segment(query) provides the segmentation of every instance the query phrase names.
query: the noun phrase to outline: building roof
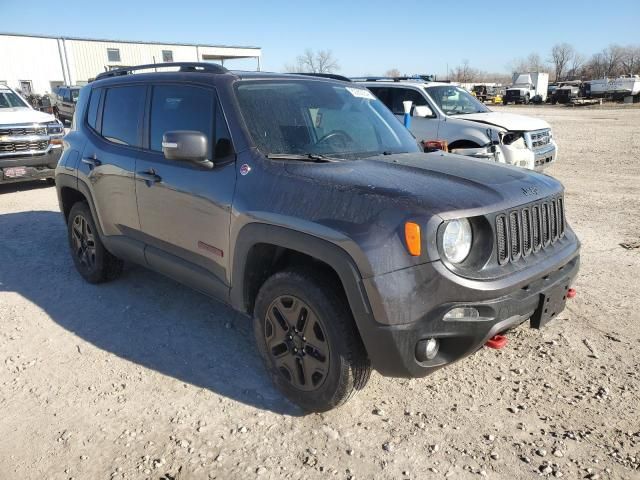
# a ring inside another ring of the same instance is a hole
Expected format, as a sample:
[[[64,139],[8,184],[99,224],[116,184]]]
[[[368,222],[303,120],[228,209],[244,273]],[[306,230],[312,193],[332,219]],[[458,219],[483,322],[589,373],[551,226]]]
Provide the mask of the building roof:
[[[0,36],[11,36],[54,39],[59,39],[79,41],[118,43],[138,44],[161,45],[190,46],[200,47],[223,48],[254,49],[261,50],[261,47],[251,46],[225,45],[204,44],[196,43],[174,42],[147,41],[125,40],[102,39],[98,38],[88,38],[65,36],[59,36],[36,34],[13,33],[9,32],[0,32]]]

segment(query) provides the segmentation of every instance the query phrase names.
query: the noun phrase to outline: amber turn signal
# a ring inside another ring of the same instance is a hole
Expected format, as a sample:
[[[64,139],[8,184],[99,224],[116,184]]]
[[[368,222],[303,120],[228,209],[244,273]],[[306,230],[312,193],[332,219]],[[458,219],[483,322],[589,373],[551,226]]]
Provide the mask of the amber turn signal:
[[[405,222],[405,237],[407,248],[409,252],[412,256],[421,256],[421,240],[420,227],[418,224],[411,222]]]

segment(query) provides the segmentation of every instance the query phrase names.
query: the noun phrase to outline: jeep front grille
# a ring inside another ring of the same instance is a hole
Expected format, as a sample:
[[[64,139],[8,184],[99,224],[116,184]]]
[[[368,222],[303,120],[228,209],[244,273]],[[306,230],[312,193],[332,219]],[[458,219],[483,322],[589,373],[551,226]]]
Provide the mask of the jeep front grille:
[[[499,264],[503,265],[509,262],[516,262],[522,257],[527,257],[534,252],[548,248],[564,237],[565,229],[564,203],[562,197],[552,198],[521,208],[497,215],[495,222],[497,259]]]

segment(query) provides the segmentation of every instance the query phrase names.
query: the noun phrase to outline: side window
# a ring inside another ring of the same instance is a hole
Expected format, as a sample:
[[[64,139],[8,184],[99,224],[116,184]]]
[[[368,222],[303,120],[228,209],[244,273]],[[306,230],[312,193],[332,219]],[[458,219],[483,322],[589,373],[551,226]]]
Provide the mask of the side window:
[[[184,130],[198,131],[206,134],[209,140],[210,150],[212,146],[212,141],[214,110],[214,93],[206,89],[184,85],[162,85],[153,87],[150,120],[150,150],[162,152],[162,140],[164,133],[169,131]]]
[[[376,95],[381,102],[390,109],[392,108],[392,102],[391,89],[384,87],[368,87],[370,91]]]
[[[66,102],[70,102],[71,100],[71,94],[69,89],[63,89],[62,93],[63,99]]]
[[[126,86],[124,87],[115,87],[106,90],[103,110],[101,135],[106,139],[114,143],[131,146],[140,146],[139,137],[140,120],[143,112],[145,96],[145,87],[141,86]]]
[[[97,116],[101,93],[103,91],[100,89],[92,89],[91,95],[88,108],[87,119],[89,126],[95,130],[97,130]]]
[[[393,93],[392,110],[394,114],[399,115],[405,114],[404,113],[403,101],[412,101],[414,106],[428,105],[426,100],[422,94],[416,90],[404,88],[393,88]]]

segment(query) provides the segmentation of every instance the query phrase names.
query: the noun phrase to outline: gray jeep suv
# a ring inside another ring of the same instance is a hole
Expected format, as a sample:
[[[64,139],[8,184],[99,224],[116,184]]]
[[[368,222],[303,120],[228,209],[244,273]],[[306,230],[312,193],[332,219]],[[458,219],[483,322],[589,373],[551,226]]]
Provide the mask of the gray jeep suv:
[[[106,72],[81,90],[71,132],[65,138],[66,148],[57,168],[56,182],[60,206],[67,223],[72,258],[80,274],[93,284],[117,278],[124,260],[141,264],[205,293],[252,317],[257,346],[276,385],[287,397],[309,411],[323,411],[338,406],[366,384],[372,368],[387,376],[422,377],[485,346],[503,346],[502,333],[528,320],[538,329],[563,310],[579,265],[579,241],[565,220],[562,184],[548,176],[440,152],[424,153],[412,136],[377,98],[360,85],[333,79],[293,75],[233,72],[212,64],[166,64],[156,73],[157,64]]]

